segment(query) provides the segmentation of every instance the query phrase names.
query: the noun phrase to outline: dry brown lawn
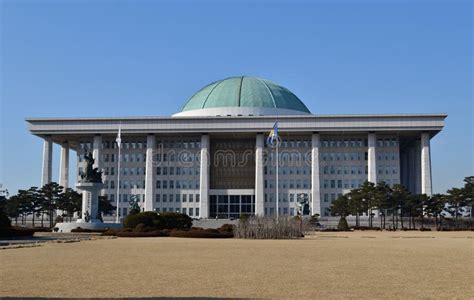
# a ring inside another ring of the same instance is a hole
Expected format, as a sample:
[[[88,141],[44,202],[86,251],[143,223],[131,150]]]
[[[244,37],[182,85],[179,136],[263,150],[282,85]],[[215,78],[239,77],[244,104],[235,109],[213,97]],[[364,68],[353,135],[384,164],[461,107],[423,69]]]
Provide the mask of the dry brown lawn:
[[[0,296],[87,297],[145,297],[149,296],[200,297],[300,298],[444,298],[473,299],[474,265],[474,234],[470,232],[356,232],[352,233],[320,233],[301,240],[240,240],[234,239],[220,240],[165,238],[126,238],[86,241],[67,244],[49,243],[40,247],[0,250]]]

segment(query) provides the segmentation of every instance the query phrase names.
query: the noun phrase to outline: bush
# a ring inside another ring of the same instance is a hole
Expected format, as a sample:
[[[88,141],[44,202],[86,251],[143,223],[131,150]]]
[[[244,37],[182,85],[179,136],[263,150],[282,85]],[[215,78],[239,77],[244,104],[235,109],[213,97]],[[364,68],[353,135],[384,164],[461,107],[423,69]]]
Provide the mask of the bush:
[[[419,231],[431,231],[431,228],[420,228]]]
[[[301,222],[290,217],[280,217],[277,222],[276,218],[269,217],[251,216],[245,221],[240,221],[234,228],[234,234],[236,238],[253,239],[290,239],[303,237]]]
[[[134,228],[138,226],[136,225],[143,224],[148,227],[153,227],[154,225],[154,221],[158,220],[158,214],[154,212],[142,212],[133,215],[129,215],[125,218],[124,223],[123,222],[125,228],[135,229]]]
[[[33,227],[32,229],[36,232],[52,232],[54,229],[55,228],[43,227]]]
[[[153,221],[153,227],[157,229],[179,229],[186,230],[191,228],[192,224],[192,219],[188,215],[179,213],[168,212],[158,214],[158,219]]]
[[[318,230],[321,232],[339,232],[342,231],[336,228],[322,228]]]
[[[1,206],[0,208],[0,229],[6,228],[10,228],[11,226],[11,220],[9,219],[7,215],[2,208]]]
[[[117,236],[117,231],[113,229],[108,229],[107,231],[103,232],[102,232],[101,236]]]
[[[222,225],[220,228],[216,229],[221,232],[228,232],[233,233],[234,229],[234,225],[230,224],[226,224]]]
[[[367,230],[371,230],[380,231],[381,229],[380,227],[376,227],[362,226],[356,226],[352,228],[355,230],[360,230],[362,231]]]
[[[345,217],[341,217],[339,221],[338,226],[337,225],[338,230],[343,231],[348,231],[349,229],[349,227],[347,221]]]
[[[120,231],[116,232],[116,236],[119,237],[165,237],[170,236],[170,234],[168,230],[153,230],[155,231],[141,232],[140,232]]]
[[[109,230],[108,228],[100,229],[86,229],[79,227],[76,228],[71,230],[72,233],[103,233]]]
[[[11,226],[12,227],[0,228],[0,237],[4,238],[17,237],[22,237],[33,236],[34,234],[34,230],[30,228]]]
[[[148,231],[168,229],[190,229],[192,225],[192,219],[188,216],[184,214],[171,212],[163,213],[158,214],[154,212],[142,212],[134,215],[129,215],[124,221],[124,227],[127,228],[134,229],[138,226],[140,227],[136,230],[143,231]]]
[[[171,237],[190,238],[232,238],[234,237],[233,233],[227,232],[219,231],[215,229],[207,229],[203,230],[188,230],[190,231],[179,230],[171,231],[170,234]]]

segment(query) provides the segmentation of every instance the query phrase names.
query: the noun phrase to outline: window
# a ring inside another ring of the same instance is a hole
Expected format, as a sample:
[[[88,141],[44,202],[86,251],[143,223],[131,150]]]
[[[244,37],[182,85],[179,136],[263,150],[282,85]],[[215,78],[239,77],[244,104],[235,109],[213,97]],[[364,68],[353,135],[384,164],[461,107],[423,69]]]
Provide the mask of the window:
[[[155,202],[160,202],[161,200],[161,195],[160,194],[156,194],[155,197]]]

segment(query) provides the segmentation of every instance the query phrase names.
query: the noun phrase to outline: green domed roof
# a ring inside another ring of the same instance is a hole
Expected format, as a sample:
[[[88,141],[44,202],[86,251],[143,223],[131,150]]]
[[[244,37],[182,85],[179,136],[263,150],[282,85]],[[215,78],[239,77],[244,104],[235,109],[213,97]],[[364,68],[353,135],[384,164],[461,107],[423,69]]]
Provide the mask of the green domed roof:
[[[186,102],[181,111],[183,112],[193,110],[213,108],[248,107],[249,108],[274,108],[298,111],[306,113],[311,113],[300,99],[287,89],[270,81],[253,77],[242,76],[240,77],[233,77],[217,81],[210,84],[201,89]]]

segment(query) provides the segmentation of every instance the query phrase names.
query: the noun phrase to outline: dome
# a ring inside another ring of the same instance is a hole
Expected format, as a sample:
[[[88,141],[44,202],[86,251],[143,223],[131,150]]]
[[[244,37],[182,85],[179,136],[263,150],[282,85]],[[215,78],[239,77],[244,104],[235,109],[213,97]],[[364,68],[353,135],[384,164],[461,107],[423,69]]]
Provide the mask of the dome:
[[[310,114],[310,112],[303,102],[289,90],[268,80],[245,76],[232,77],[214,82],[204,87],[192,96],[183,106],[181,112],[173,116],[210,116],[263,115],[283,115]]]

